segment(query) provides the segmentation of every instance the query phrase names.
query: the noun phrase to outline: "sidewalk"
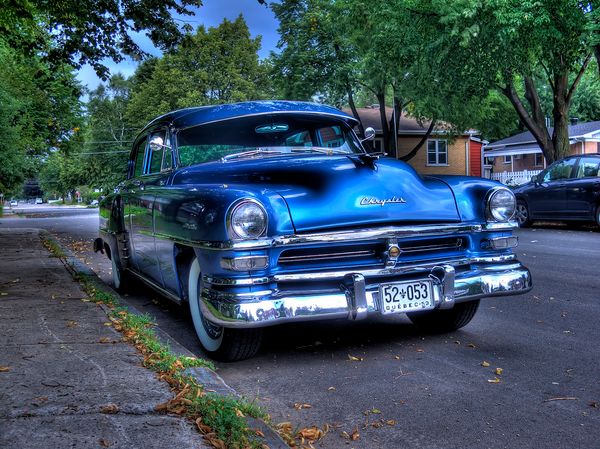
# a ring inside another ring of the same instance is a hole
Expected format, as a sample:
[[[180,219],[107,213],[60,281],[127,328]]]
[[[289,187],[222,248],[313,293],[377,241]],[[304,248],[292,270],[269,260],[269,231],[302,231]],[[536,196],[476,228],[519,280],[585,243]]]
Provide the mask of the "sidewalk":
[[[110,322],[101,308],[92,303],[82,301],[86,295],[72,278],[59,259],[55,258],[43,247],[37,230],[0,229],[0,447],[4,449],[15,448],[158,448],[175,447],[179,449],[207,447],[191,423],[182,418],[156,413],[154,407],[173,398],[168,385],[158,380],[155,374],[141,366],[141,357],[134,348],[122,342],[121,335],[110,326],[104,324]]]

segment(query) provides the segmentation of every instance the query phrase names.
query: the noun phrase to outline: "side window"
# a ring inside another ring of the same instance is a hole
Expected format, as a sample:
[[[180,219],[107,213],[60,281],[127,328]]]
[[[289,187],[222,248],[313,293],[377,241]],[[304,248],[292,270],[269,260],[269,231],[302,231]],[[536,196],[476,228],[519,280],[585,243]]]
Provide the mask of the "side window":
[[[572,170],[576,162],[576,158],[572,158],[561,162],[559,162],[553,165],[545,172],[543,180],[545,182],[553,181],[570,178],[572,174]]]
[[[579,162],[576,178],[580,178],[597,177],[599,174],[600,162],[600,158],[582,157]]]
[[[134,173],[134,177],[142,176],[143,172],[144,165],[144,161],[147,139],[145,138],[139,142],[136,148],[135,164]]]
[[[158,147],[154,147],[150,155],[149,174],[155,174],[160,172],[162,164],[164,149],[161,145]],[[163,146],[165,143],[165,131],[161,131],[152,134],[150,138],[151,143],[153,139],[159,138]]]
[[[173,165],[172,153],[172,149],[169,135],[168,133],[165,140],[165,144],[166,148],[164,148],[162,166],[161,171],[167,171],[171,169]]]

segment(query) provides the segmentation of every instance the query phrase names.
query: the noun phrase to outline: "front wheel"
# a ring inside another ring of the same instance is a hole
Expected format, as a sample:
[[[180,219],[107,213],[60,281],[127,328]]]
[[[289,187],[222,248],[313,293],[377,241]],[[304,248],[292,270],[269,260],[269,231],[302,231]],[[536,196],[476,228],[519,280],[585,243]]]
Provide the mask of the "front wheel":
[[[260,347],[262,339],[262,329],[239,329],[225,328],[208,321],[203,315],[200,308],[201,294],[201,272],[198,260],[194,258],[190,268],[188,282],[189,304],[191,314],[196,332],[204,351],[213,359],[228,362],[242,360],[254,356]]]
[[[600,205],[599,205],[596,210],[595,218],[596,224],[599,228],[600,226]]]
[[[407,315],[413,323],[421,329],[429,333],[445,333],[457,330],[467,325],[473,318],[479,306],[480,300],[475,300],[456,304],[452,309],[438,309],[432,311],[413,313]]]

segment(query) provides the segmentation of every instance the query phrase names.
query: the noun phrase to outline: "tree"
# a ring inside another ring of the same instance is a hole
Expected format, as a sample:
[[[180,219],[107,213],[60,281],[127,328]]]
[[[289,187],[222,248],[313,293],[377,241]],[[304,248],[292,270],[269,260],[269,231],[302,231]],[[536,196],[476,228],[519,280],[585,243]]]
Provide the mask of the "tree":
[[[132,38],[130,33],[145,31],[147,35],[160,50],[172,49],[181,39],[185,31],[190,29],[188,24],[181,29],[173,13],[180,15],[193,15],[192,6],[201,7],[201,0],[107,0],[100,2],[93,0],[70,0],[50,1],[8,0],[8,4],[0,6],[0,38],[5,40],[11,47],[18,49],[29,55],[36,55],[46,50],[45,35],[51,35],[52,45],[44,58],[51,63],[60,65],[66,63],[78,68],[88,62],[102,79],[107,79],[109,74],[102,59],[109,58],[119,63],[126,55],[138,59],[147,55]]]
[[[192,106],[241,101],[263,98],[268,88],[268,81],[264,67],[259,63],[260,36],[253,39],[242,16],[233,21],[224,20],[218,27],[206,29],[200,26],[194,34],[187,34],[177,47],[152,63],[152,67],[143,67],[144,73],[136,75],[131,98],[127,110],[127,116],[133,125],[140,128],[157,116],[172,110]]]
[[[68,149],[70,141],[81,123],[80,87],[76,80],[71,67],[64,65],[50,67],[40,56],[26,56],[9,46],[0,38],[0,132],[3,137],[0,143],[0,188],[4,193],[19,188],[24,179],[33,177],[38,170],[41,160],[57,149]]]
[[[466,0],[461,2],[398,0],[398,5],[413,28],[416,37],[420,40],[421,72],[426,79],[438,81],[441,91],[457,88],[467,102],[472,98],[485,98],[494,88],[508,99],[522,123],[531,133],[542,149],[547,160],[551,162],[568,154],[569,148],[568,126],[570,109],[575,94],[592,56],[594,39],[598,27],[588,7],[577,0],[495,0],[484,2]],[[544,111],[540,98],[540,82],[541,78],[552,91],[552,106],[550,111]],[[551,135],[546,124],[547,113],[551,114],[554,126]]]

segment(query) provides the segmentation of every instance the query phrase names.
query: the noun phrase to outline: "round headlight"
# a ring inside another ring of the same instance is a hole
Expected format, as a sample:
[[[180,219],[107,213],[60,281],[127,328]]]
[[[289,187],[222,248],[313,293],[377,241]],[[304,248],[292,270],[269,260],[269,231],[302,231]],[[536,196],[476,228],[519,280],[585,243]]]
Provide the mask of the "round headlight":
[[[508,221],[514,216],[516,205],[516,200],[513,192],[506,188],[499,188],[492,192],[488,200],[488,208],[489,218],[495,221],[504,222]]]
[[[263,207],[257,202],[253,200],[243,200],[233,207],[230,213],[229,220],[229,228],[233,235],[231,237],[239,239],[250,239],[260,237],[265,231],[267,227],[267,215]]]

